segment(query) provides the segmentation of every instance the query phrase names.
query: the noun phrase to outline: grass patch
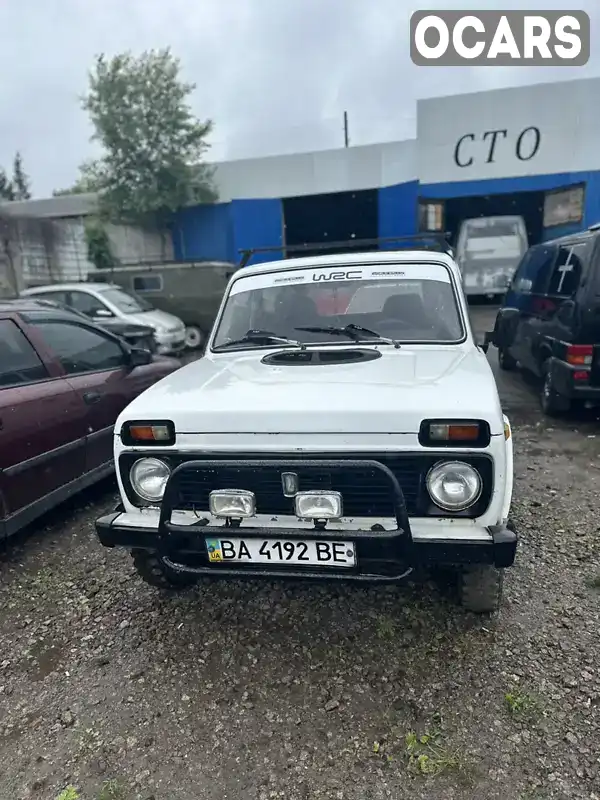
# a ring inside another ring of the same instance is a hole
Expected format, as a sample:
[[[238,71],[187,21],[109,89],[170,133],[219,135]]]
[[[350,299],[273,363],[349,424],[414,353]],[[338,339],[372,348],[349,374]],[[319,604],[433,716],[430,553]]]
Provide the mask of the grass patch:
[[[125,800],[125,789],[119,781],[115,780],[111,780],[104,783],[96,800]]]
[[[81,800],[80,796],[76,788],[72,786],[67,786],[64,790],[59,793],[55,799],[56,800]]]
[[[587,587],[600,592],[600,573],[588,579],[586,582]]]
[[[412,772],[425,776],[438,776],[448,772],[461,773],[467,773],[467,763],[463,754],[457,749],[451,748],[444,740],[441,733],[437,732],[419,735],[411,730],[405,737],[406,750],[409,768]]]
[[[540,715],[542,711],[539,700],[532,694],[516,690],[505,694],[505,705],[510,715],[516,719],[531,719]]]
[[[390,640],[394,638],[396,633],[396,624],[394,620],[389,617],[382,616],[377,619],[376,632],[379,639]]]

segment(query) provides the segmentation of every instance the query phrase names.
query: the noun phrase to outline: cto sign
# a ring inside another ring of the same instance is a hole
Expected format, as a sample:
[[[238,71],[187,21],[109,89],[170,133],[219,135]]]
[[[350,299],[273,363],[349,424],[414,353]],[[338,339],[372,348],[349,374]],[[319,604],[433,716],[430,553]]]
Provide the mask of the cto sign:
[[[478,134],[474,133],[466,133],[457,140],[454,149],[454,163],[461,168],[467,168],[479,162],[488,164],[495,163],[499,155],[504,162],[507,152],[521,161],[531,161],[538,154],[542,140],[541,130],[535,126],[530,126],[515,132],[508,129],[501,129],[489,130]]]

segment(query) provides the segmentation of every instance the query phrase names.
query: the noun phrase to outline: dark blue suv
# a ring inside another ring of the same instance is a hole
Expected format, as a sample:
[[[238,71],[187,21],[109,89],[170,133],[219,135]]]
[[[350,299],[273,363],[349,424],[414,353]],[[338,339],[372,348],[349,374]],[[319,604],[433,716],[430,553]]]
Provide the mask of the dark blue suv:
[[[500,368],[514,371],[518,366],[542,379],[540,399],[543,412],[552,416],[569,411],[575,403],[600,404],[600,223],[584,231],[530,247],[517,268],[496,321],[492,341],[499,351]]]

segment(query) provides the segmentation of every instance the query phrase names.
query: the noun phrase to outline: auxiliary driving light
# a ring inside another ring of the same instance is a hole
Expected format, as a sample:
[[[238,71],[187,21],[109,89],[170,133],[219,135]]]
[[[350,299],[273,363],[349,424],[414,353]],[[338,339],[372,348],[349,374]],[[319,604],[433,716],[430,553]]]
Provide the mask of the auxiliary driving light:
[[[431,498],[435,504],[444,510],[454,512],[462,511],[473,505],[480,498],[482,490],[482,481],[479,472],[467,463],[456,461],[449,461],[436,464],[429,472],[426,480],[427,488]]]
[[[256,507],[256,502],[254,493],[250,491],[231,489],[213,490],[209,496],[209,507],[212,515],[219,518],[248,518],[255,515]]]
[[[342,517],[342,496],[339,492],[321,491],[316,490],[297,493],[295,497],[295,508],[296,516],[301,519],[319,520],[332,519],[338,519]]]
[[[131,468],[129,476],[130,482],[132,487],[138,496],[144,500],[152,503],[161,502],[170,473],[170,469],[167,463],[157,458],[148,457],[137,460]]]

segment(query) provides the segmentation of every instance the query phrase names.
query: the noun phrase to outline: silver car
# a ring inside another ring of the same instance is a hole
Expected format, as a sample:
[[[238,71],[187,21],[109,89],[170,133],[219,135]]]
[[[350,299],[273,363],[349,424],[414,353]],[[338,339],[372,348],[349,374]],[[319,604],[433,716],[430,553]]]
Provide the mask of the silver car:
[[[102,283],[65,283],[37,287],[24,290],[21,294],[25,296],[42,296],[83,313],[96,322],[101,324],[112,319],[147,326],[153,329],[156,343],[156,351],[160,354],[177,354],[185,348],[185,325],[178,317],[155,308],[146,300],[127,290],[114,284]]]
[[[507,215],[467,219],[463,221],[458,236],[456,258],[461,271],[464,291],[467,296],[479,295],[491,297],[504,295],[517,266],[528,247],[528,238],[524,220],[521,216],[511,216]]]

